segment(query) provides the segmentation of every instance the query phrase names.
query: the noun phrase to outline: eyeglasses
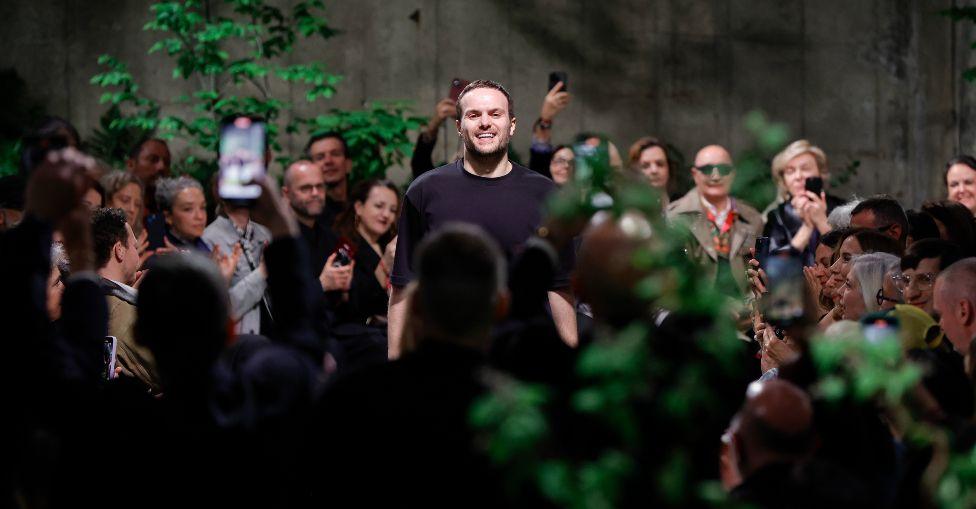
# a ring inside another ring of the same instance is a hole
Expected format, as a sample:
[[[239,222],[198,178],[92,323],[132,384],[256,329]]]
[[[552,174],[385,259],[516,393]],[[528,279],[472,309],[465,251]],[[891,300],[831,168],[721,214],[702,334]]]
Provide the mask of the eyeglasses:
[[[875,228],[875,230],[879,232],[880,233],[885,233],[889,230],[894,226],[897,224],[893,223],[885,226]]]
[[[885,301],[891,302],[895,304],[903,304],[903,301],[885,296],[883,293],[883,289],[879,289],[876,295],[876,299],[878,306],[882,306]]]
[[[558,157],[559,158],[553,158],[551,162],[556,165],[565,165],[570,166],[574,164],[574,159],[570,159]]]
[[[896,287],[901,291],[906,290],[914,280],[916,283],[916,287],[920,290],[924,291],[932,288],[934,282],[938,275],[930,272],[926,273],[916,274],[913,276],[903,274],[899,276],[893,276]]]
[[[721,177],[727,176],[734,172],[735,170],[734,166],[727,164],[716,164],[714,165],[709,165],[695,166],[694,168],[706,175],[710,175],[716,170]]]

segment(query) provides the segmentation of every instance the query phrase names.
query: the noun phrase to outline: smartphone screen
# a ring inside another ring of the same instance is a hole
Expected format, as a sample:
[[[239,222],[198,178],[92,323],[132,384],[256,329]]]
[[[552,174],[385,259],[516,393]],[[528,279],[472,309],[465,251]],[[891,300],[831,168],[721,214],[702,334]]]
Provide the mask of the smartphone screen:
[[[768,279],[767,287],[769,291],[764,297],[763,313],[768,323],[778,327],[789,327],[803,318],[805,310],[804,296],[805,292],[805,282],[802,261],[799,257],[784,255],[771,256],[767,259],[765,271]]]
[[[113,336],[107,336],[103,339],[102,350],[104,366],[102,375],[104,380],[110,380],[115,378],[117,346],[117,338]]]
[[[760,268],[765,269],[769,255],[770,245],[770,237],[757,237],[755,244],[755,258],[759,263]]]
[[[452,80],[449,96],[452,100],[456,102],[464,88],[470,83],[470,81],[457,78]]]
[[[566,72],[561,71],[558,71],[550,73],[549,78],[549,83],[547,91],[551,90],[555,87],[557,83],[562,82],[563,84],[561,91],[568,92],[568,76]]]
[[[248,184],[256,178],[264,174],[266,170],[265,166],[266,128],[265,123],[241,116],[222,123],[220,137],[218,191],[221,198],[231,201],[253,201],[261,195],[261,187],[256,184]]]

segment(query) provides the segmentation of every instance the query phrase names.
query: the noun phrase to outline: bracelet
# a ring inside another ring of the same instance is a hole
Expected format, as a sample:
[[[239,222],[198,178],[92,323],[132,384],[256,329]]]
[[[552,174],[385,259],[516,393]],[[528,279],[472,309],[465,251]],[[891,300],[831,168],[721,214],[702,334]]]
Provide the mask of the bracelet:
[[[544,120],[540,117],[540,119],[539,117],[533,126],[543,130],[547,130],[551,129],[552,125],[552,123],[553,122]]]

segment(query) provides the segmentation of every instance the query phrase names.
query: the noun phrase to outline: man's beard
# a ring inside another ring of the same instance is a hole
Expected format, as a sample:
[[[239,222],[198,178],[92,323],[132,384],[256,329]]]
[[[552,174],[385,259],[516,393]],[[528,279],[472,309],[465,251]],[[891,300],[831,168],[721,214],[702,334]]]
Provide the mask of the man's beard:
[[[509,142],[510,138],[500,138],[500,135],[495,135],[499,142],[495,149],[489,152],[485,152],[479,149],[476,144],[476,139],[469,136],[463,138],[465,147],[466,157],[473,160],[477,160],[483,162],[496,162],[507,156]]]
[[[324,202],[323,200],[318,208],[318,212],[313,213],[310,209],[309,204],[312,202],[291,202],[291,205],[296,214],[302,217],[307,218],[313,218],[317,217],[321,214],[324,209]]]

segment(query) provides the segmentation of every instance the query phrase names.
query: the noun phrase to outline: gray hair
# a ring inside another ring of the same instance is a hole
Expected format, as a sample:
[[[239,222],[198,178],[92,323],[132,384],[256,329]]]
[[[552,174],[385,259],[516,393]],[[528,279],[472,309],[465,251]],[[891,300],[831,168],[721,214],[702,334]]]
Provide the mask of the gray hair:
[[[853,258],[850,275],[858,280],[867,313],[875,312],[880,309],[876,297],[878,291],[882,288],[885,275],[891,271],[900,269],[900,258],[890,253],[876,252],[857,256]]]
[[[111,199],[114,195],[125,187],[130,184],[136,184],[143,193],[145,189],[140,179],[134,175],[130,173],[122,171],[113,171],[104,175],[100,180],[100,182],[105,192],[106,202]]]
[[[832,210],[828,216],[827,221],[832,230],[850,227],[852,213],[853,209],[862,201],[856,197],[855,199],[844,204],[836,207]]]
[[[173,203],[177,195],[182,191],[186,189],[195,188],[203,192],[203,187],[198,181],[186,175],[173,178],[164,178],[157,181],[155,196],[157,204],[160,210],[172,211]]]
[[[59,271],[61,279],[66,279],[70,272],[70,264],[66,252],[62,243],[56,241],[51,244],[51,257],[52,267],[57,269]]]

